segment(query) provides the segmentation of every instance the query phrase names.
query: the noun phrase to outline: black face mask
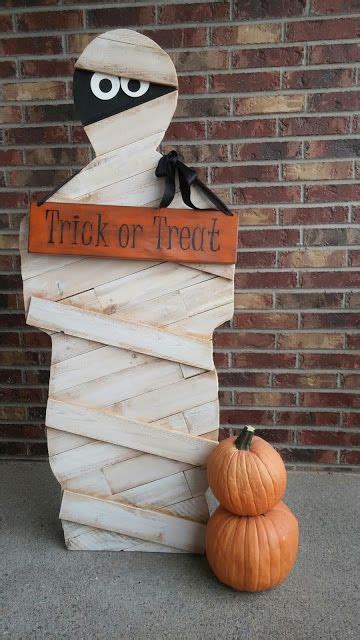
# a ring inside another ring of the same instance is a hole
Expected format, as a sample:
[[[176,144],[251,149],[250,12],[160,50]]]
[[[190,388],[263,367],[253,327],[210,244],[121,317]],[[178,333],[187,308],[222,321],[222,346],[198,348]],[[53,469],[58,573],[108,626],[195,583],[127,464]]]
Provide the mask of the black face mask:
[[[76,113],[83,125],[87,125],[142,104],[176,90],[174,87],[132,79],[128,79],[115,76],[110,76],[90,71],[76,69],[74,75],[74,101]]]

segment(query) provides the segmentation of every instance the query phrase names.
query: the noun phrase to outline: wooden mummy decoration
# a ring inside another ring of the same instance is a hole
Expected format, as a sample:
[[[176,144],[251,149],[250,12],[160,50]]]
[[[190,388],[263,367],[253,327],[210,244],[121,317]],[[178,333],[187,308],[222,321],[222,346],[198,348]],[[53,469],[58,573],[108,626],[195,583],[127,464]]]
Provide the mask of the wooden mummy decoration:
[[[207,264],[62,255],[43,255],[28,252],[28,224],[24,219],[21,229],[21,257],[24,297],[28,325],[44,329],[52,338],[52,361],[46,419],[50,465],[63,490],[60,516],[68,549],[180,552],[203,552],[205,524],[209,514],[204,494],[207,489],[205,462],[218,441],[219,414],[217,377],[213,362],[212,334],[215,328],[232,317],[234,264]],[[164,189],[164,180],[155,177],[155,169],[161,156],[157,150],[174,112],[178,96],[176,71],[169,56],[152,40],[133,31],[119,29],[97,36],[86,48],[75,65],[74,86],[75,104],[97,157],[47,200],[51,202],[157,207]],[[206,208],[210,205],[202,193],[193,193],[195,205]],[[186,208],[178,192],[170,207]]]

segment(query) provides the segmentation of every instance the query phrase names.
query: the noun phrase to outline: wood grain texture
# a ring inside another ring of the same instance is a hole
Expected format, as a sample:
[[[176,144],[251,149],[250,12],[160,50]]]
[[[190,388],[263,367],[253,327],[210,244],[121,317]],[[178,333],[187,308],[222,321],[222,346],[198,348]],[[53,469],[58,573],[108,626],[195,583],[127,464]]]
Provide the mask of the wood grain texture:
[[[66,545],[70,550],[103,550],[177,553],[204,552],[204,527],[209,515],[204,493],[207,489],[206,458],[216,444],[219,420],[217,375],[213,363],[212,335],[214,328],[232,317],[234,265],[209,264],[104,258],[29,254],[27,250],[27,224],[25,220],[21,225],[20,246],[27,324],[40,327],[52,336],[52,358],[47,418],[47,438],[51,467],[63,490],[61,514]],[[165,183],[153,175],[159,159],[157,149],[175,109],[178,94],[173,92],[85,127],[96,153],[95,159],[48,200],[55,202],[158,207]],[[79,68],[92,64],[95,71],[119,73],[155,74],[154,81],[160,82],[174,73],[167,57],[156,44],[131,31],[117,30],[96,38],[82,57]],[[210,206],[203,195],[194,189],[193,200],[198,207]],[[154,52],[166,66],[158,73],[150,59]],[[169,210],[185,207],[178,192]]]

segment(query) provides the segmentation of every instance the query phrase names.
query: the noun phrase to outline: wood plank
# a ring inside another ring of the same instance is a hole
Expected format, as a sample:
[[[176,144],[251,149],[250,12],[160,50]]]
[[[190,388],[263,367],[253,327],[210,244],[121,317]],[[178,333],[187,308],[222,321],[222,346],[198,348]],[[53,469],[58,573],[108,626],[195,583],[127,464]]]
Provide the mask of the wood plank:
[[[217,399],[216,400],[185,410],[183,414],[190,433],[198,435],[205,433],[210,430],[214,430],[219,428],[219,403]]]
[[[162,509],[162,511],[184,518],[187,518],[194,521],[206,524],[209,518],[209,513],[207,503],[203,495],[199,495],[199,496],[168,506]]]
[[[71,450],[90,443],[95,441],[91,439],[64,431],[62,431],[48,427],[46,431],[47,433],[47,440],[48,450],[49,456],[51,456]]]
[[[157,425],[156,426],[126,418],[103,411],[98,411],[49,399],[46,414],[46,424],[51,427],[65,430],[92,438],[155,455],[196,465],[205,464],[208,456],[217,444],[216,442],[181,432],[167,430]]]
[[[122,112],[106,118],[99,122],[85,126],[84,131],[91,141],[98,155],[102,154],[117,148],[124,147],[140,139],[145,138],[155,133],[159,133],[159,144],[165,134],[166,128],[170,122],[177,103],[177,90],[151,101],[151,116],[149,119],[149,106],[147,102]],[[152,200],[151,195],[147,200],[143,200],[144,204]],[[113,200],[114,204],[122,201],[120,200]],[[157,180],[160,184],[162,180]]]
[[[115,313],[117,311],[121,312],[122,308],[128,304],[135,305],[136,303],[154,299],[172,292],[178,289],[183,289],[213,278],[207,274],[199,273],[198,271],[185,266],[174,263],[165,262],[160,264],[155,265],[143,272],[132,274],[124,278],[111,281],[95,287],[95,292],[101,304],[105,310],[111,307]]]
[[[110,347],[106,346],[93,351],[89,351],[61,362],[52,366],[51,370],[49,392],[53,394],[78,385],[98,379],[107,375],[149,362],[155,361],[151,356],[146,356],[142,354],[115,347]]]
[[[99,408],[111,406],[115,403],[149,392],[155,389],[160,389],[170,383],[183,379],[180,366],[176,363],[165,360],[152,359],[154,360],[112,373],[79,385],[50,395],[60,401],[92,408]]]
[[[93,471],[62,481],[62,489],[82,494],[105,498],[111,498],[112,495],[109,486],[101,469]]]
[[[130,322],[115,320],[110,317],[68,306],[40,298],[32,297],[27,318],[27,323],[33,326],[59,331],[82,338],[84,337],[111,346],[116,346],[175,361],[210,370],[214,369],[211,344],[210,342],[160,329],[138,324],[134,325]]]
[[[212,338],[213,331],[222,324],[232,318],[234,309],[234,303],[230,303],[204,312],[190,317],[186,319],[169,324],[167,328],[177,332],[181,332],[201,338]]]
[[[53,472],[58,481],[62,482],[74,477],[91,471],[98,470],[107,465],[110,465],[139,455],[139,451],[129,448],[115,445],[104,442],[95,441],[50,457],[49,462]]]
[[[205,527],[199,523],[158,512],[143,509],[110,501],[65,491],[63,497],[60,514],[61,519],[79,522],[79,523],[159,543],[188,551],[203,553],[204,549],[204,543]]]
[[[90,340],[70,336],[63,333],[53,333],[51,338],[52,340],[52,367],[58,363],[63,362],[66,360],[103,347],[101,343],[94,342]]]
[[[137,486],[131,489],[112,495],[112,499],[123,503],[127,503],[144,508],[159,508],[174,504],[178,502],[182,502],[192,497],[190,491],[188,484],[183,473],[182,472],[142,485]]]
[[[217,400],[218,396],[218,384],[216,371],[201,374],[192,378],[185,379],[157,390],[124,401],[111,406],[111,411],[119,415],[127,417],[137,417],[143,420],[151,422],[158,420],[212,401]]]
[[[208,488],[207,473],[206,468],[197,467],[184,471],[184,474],[188,483],[192,496],[196,497],[205,493]],[[217,442],[213,444],[217,446]]]
[[[102,37],[98,37],[95,41],[90,42],[77,61],[75,67],[82,69],[95,69],[102,73],[147,81],[177,87],[177,78],[175,68],[168,55],[160,48],[151,47],[151,52],[148,45],[140,43],[132,44]]]
[[[104,474],[113,494],[119,493],[138,486],[146,484],[191,468],[189,464],[148,454],[142,454],[141,456],[104,468]]]

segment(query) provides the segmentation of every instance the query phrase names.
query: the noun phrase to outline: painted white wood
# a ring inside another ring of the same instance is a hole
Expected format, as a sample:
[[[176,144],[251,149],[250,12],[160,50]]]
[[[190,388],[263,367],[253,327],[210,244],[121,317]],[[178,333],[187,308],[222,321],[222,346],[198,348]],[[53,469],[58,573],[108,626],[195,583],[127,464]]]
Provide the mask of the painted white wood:
[[[27,323],[35,326],[57,331],[63,331],[71,335],[89,339],[106,344],[139,351],[139,352],[207,369],[214,369],[212,354],[211,343],[207,341],[140,324],[135,325],[130,322],[111,319],[111,317],[35,297],[32,297],[27,318]]]
[[[105,441],[114,444],[135,449],[163,457],[184,462],[195,465],[205,464],[208,456],[217,444],[212,441],[174,430],[170,431],[158,425],[151,425],[113,414],[57,401],[49,398],[46,415],[46,424],[51,427],[61,429],[66,425],[66,429],[84,436]],[[75,448],[74,453],[79,451]]]
[[[145,508],[159,508],[174,504],[188,499],[192,497],[188,484],[183,473],[181,472],[149,483],[132,488],[120,493],[112,495],[112,499],[123,503],[126,503]]]
[[[143,509],[110,501],[65,491],[63,497],[60,514],[61,519],[74,520],[83,524],[159,543],[188,551],[203,553],[204,549],[205,526],[190,520],[168,515],[164,513]]]
[[[209,335],[212,336],[214,330],[232,317],[234,308],[233,302],[219,307],[218,307],[190,317],[184,320],[172,323],[167,328],[179,332],[184,332],[184,333],[202,338],[208,339]]]
[[[148,52],[149,45],[140,42],[134,43],[124,42],[114,37],[110,38],[102,36],[91,42],[86,48],[76,63],[76,67],[82,69],[95,69],[105,74],[134,78],[171,86],[177,87],[177,79],[175,70],[168,55],[159,48],[152,47]],[[111,33],[116,34],[116,30]]]
[[[199,495],[199,496],[185,500],[185,501],[176,503],[166,507],[161,510],[183,518],[187,518],[191,520],[206,524],[209,517],[209,513],[207,504],[205,499],[203,495]]]
[[[104,345],[85,339],[83,339],[67,335],[63,333],[52,333],[52,367],[57,364],[66,360],[100,348]]]
[[[81,446],[69,451],[50,456],[49,461],[54,474],[61,482],[82,474],[92,471],[101,469],[105,466],[113,464],[139,455],[137,450],[102,442],[95,441]]]
[[[62,489],[78,493],[104,498],[112,499],[112,494],[103,472],[101,469],[93,471],[62,481]]]
[[[178,413],[159,420],[152,421],[151,424],[163,426],[165,428],[171,430],[181,431],[187,433],[189,432],[189,430],[183,413]]]
[[[132,488],[152,482],[172,475],[191,468],[189,464],[148,454],[142,454],[141,456],[104,468],[104,474],[113,494],[120,493]]]
[[[217,399],[213,401],[184,411],[184,416],[189,432],[198,435],[205,433],[209,430],[218,429],[219,417],[219,403]]]
[[[50,395],[61,401],[88,407],[99,408],[113,405],[115,402],[138,396],[156,389],[160,389],[172,382],[183,379],[180,367],[177,363],[164,360],[155,360],[109,374],[71,388],[66,389]]]
[[[192,468],[183,472],[188,483],[192,496],[196,497],[204,494],[208,487],[207,477],[207,473],[206,468]]]
[[[49,456],[53,456],[66,451],[72,450],[95,441],[88,438],[64,431],[62,431],[48,427],[47,430],[47,438],[48,450]]]
[[[185,379],[157,390],[124,401],[116,404],[110,408],[113,412],[126,417],[136,417],[146,421],[152,422],[180,412],[185,411],[199,405],[216,400],[218,396],[218,385],[216,372],[207,372],[191,378]]]
[[[78,385],[133,367],[155,360],[151,357],[139,353],[118,348],[105,346],[98,349],[83,353],[53,365],[51,370],[51,374],[49,392],[53,394]]]

